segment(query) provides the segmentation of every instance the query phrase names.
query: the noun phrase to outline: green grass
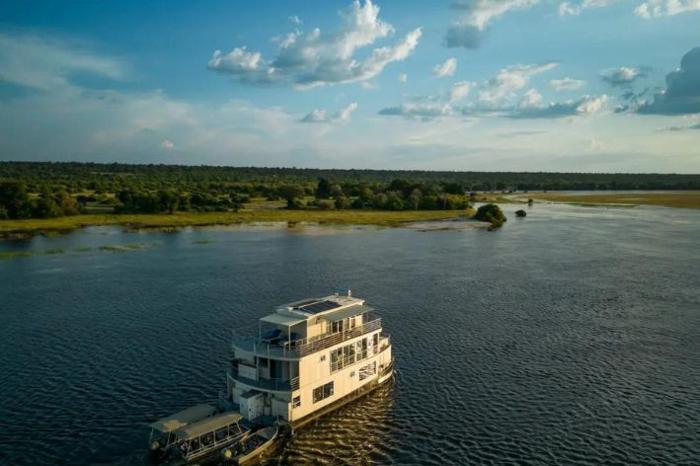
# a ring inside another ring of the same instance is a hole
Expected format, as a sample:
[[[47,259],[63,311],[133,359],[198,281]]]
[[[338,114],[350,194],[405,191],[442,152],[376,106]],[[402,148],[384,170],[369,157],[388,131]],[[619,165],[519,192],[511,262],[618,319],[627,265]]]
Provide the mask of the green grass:
[[[619,205],[623,206],[646,205],[650,205],[681,208],[700,208],[700,191],[676,191],[672,192],[617,193],[586,194],[566,193],[535,193],[529,194],[530,198],[558,202],[574,203],[582,205]]]
[[[262,209],[258,210],[243,210],[239,212],[180,212],[173,214],[131,214],[81,215],[44,219],[8,220],[0,220],[0,236],[10,236],[40,232],[45,233],[67,231],[87,226],[120,225],[138,228],[161,228],[165,229],[192,226],[228,225],[242,223],[260,222],[265,223],[272,222],[311,223],[341,225],[371,225],[396,226],[402,223],[445,219],[473,215],[473,210],[455,211],[387,211],[355,210],[307,210]]]

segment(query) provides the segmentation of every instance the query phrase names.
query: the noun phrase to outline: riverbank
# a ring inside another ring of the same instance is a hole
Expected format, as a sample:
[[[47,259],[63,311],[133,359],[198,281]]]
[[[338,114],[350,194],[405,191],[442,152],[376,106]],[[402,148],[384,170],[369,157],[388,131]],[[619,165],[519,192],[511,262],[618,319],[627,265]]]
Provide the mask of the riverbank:
[[[588,193],[582,194],[567,192],[533,193],[526,194],[529,198],[554,202],[561,202],[585,205],[615,205],[626,206],[647,205],[680,208],[689,208],[700,209],[700,191],[668,191],[664,192],[654,192]]]
[[[404,211],[340,210],[307,210],[267,209],[254,210],[250,209],[237,212],[179,212],[172,214],[126,214],[80,215],[44,219],[4,220],[0,221],[0,237],[21,237],[39,233],[46,233],[68,231],[89,226],[122,225],[133,228],[175,228],[193,226],[230,225],[243,223],[266,222],[316,223],[320,224],[398,226],[405,223],[450,219],[460,217],[469,217],[473,215],[474,210]]]

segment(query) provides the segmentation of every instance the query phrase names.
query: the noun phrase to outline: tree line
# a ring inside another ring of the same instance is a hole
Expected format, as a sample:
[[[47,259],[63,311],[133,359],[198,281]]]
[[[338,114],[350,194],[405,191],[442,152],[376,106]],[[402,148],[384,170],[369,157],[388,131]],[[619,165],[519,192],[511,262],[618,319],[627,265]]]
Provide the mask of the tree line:
[[[253,198],[285,201],[288,209],[456,210],[468,208],[472,193],[488,191],[631,189],[700,189],[700,175],[531,173],[447,172],[373,170],[338,170],[278,168],[191,166],[30,162],[0,162],[0,219],[55,217],[95,211],[122,213],[173,213],[179,211],[236,211]]]

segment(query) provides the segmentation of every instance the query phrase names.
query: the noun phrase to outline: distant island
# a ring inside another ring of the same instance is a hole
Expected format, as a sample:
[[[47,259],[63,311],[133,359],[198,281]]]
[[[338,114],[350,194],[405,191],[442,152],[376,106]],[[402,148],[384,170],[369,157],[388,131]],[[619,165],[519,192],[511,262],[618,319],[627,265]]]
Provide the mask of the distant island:
[[[527,202],[528,196],[543,200],[594,203],[596,194],[586,193],[587,199],[551,191],[673,190],[673,194],[647,194],[634,197],[642,203],[688,207],[700,207],[700,195],[693,190],[700,190],[700,175],[477,172],[454,172],[235,167],[31,162],[0,162],[0,234],[70,229],[88,225],[123,224],[150,227],[171,227],[249,222],[301,222],[394,225],[407,222],[474,216],[473,204],[478,202]],[[620,197],[615,192],[600,198],[602,203],[614,203]],[[517,197],[532,191],[525,199]]]

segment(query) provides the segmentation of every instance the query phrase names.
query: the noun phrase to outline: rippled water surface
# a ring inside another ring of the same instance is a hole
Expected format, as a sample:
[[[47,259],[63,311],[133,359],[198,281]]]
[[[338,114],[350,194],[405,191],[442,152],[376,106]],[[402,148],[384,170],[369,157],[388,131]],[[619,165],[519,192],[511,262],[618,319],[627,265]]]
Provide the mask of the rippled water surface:
[[[385,330],[392,335],[398,367],[397,381],[298,432],[270,463],[375,464],[699,464],[700,445],[700,211],[658,208],[591,208],[537,204],[522,221],[508,207],[509,221],[499,233],[476,229],[275,228],[188,230],[172,233],[126,233],[117,228],[90,228],[64,236],[0,243],[0,251],[26,254],[0,261],[0,463],[15,465],[56,464],[142,464],[149,421],[193,404],[214,399],[222,388],[232,329],[249,328],[275,305],[349,286],[383,313]]]

